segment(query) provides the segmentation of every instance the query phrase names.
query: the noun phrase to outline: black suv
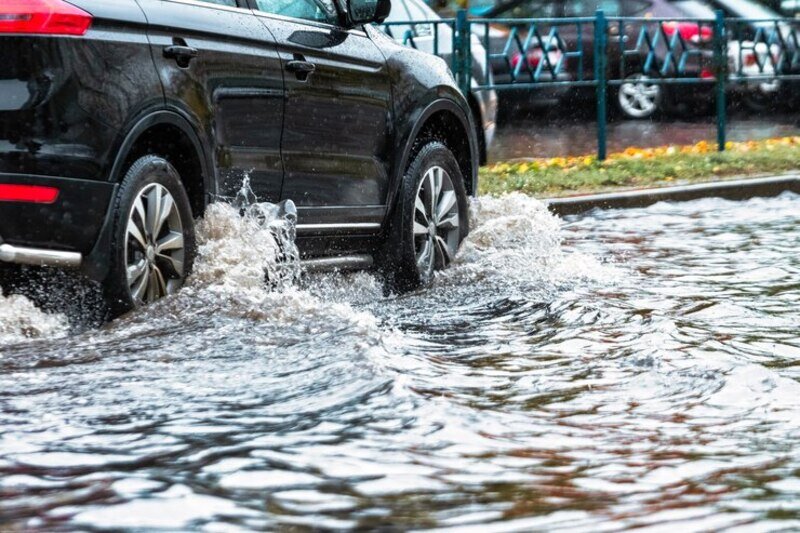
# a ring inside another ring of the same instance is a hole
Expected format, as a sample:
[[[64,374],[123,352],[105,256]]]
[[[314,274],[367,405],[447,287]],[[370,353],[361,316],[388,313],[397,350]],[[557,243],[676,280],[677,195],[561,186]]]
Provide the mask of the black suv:
[[[292,200],[296,204],[298,244],[305,259],[331,266],[376,265],[399,291],[428,281],[434,270],[447,266],[468,231],[467,196],[475,193],[479,153],[469,106],[442,60],[397,44],[370,24],[383,21],[392,6],[385,0],[1,0],[0,15],[0,263],[80,268],[89,277],[103,282],[109,304],[117,314],[177,291],[190,271],[194,254],[194,221],[210,202],[235,197],[246,177],[260,201]]]

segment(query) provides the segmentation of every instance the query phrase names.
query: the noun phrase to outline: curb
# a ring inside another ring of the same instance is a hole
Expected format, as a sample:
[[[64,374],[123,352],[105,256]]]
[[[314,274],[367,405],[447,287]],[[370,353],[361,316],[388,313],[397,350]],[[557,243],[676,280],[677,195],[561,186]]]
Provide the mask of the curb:
[[[682,202],[711,197],[733,200],[744,200],[755,197],[772,197],[788,191],[800,194],[800,175],[795,174],[774,177],[756,178],[639,190],[614,193],[605,193],[544,200],[548,209],[555,214],[561,216],[581,214],[594,209],[614,209],[646,207],[662,201]]]

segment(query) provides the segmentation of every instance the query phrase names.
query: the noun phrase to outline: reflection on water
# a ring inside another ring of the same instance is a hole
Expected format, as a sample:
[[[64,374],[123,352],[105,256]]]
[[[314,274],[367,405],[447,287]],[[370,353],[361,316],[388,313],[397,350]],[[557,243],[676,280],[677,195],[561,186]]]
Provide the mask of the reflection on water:
[[[196,281],[174,298],[97,330],[66,336],[58,320],[32,341],[6,335],[0,345],[0,527],[48,529],[141,528],[269,529],[294,525],[324,528],[427,528],[611,530],[652,524],[687,530],[800,528],[800,255],[800,197],[791,196],[740,203],[712,200],[597,213],[560,222],[529,198],[483,199],[474,216],[477,226],[454,269],[438,277],[433,288],[402,297],[383,297],[378,282],[369,275],[307,277],[298,286],[269,291],[260,282],[260,268],[248,268],[229,258],[251,257],[254,227],[220,210],[202,230],[205,246]],[[11,313],[3,299],[2,327],[38,312],[23,305]]]

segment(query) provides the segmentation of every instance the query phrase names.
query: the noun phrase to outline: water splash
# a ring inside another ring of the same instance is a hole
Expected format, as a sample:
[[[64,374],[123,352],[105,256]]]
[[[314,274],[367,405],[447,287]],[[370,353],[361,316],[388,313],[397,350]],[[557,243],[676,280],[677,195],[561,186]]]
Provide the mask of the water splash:
[[[55,338],[66,335],[69,329],[69,324],[66,316],[59,314],[48,314],[37,308],[33,302],[25,296],[19,295],[4,296],[0,290],[0,346],[32,339]]]
[[[300,267],[299,253],[294,241],[296,215],[282,206],[258,202],[241,209],[229,204],[216,203],[209,206],[204,217],[197,225],[197,256],[193,273],[188,282],[189,286],[200,287],[218,285],[227,285],[231,288],[247,289],[262,288],[268,279],[270,283],[286,287],[298,276]]]
[[[544,203],[532,197],[517,192],[499,197],[484,196],[473,200],[470,207],[471,232],[463,244],[452,269],[441,272],[437,277],[437,283],[458,284],[472,281],[485,280],[503,284],[531,283],[556,287],[563,283],[584,279],[614,278],[614,271],[589,255],[565,251],[563,244],[562,220],[550,212]]]

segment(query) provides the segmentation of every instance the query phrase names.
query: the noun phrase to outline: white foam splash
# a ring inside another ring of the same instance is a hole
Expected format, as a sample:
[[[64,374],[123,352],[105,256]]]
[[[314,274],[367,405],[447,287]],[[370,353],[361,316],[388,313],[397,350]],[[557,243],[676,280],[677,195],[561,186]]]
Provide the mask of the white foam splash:
[[[535,198],[519,193],[513,193],[499,197],[484,196],[474,200],[470,206],[471,232],[463,244],[452,268],[439,274],[436,281],[462,283],[467,280],[474,281],[494,278],[505,281],[538,281],[548,283],[558,283],[579,279],[593,279],[610,276],[611,270],[593,257],[578,253],[567,253],[562,244],[562,221],[548,210],[545,204]]]
[[[193,273],[188,282],[190,286],[202,287],[216,285],[225,285],[242,289],[261,288],[267,278],[271,283],[291,282],[299,266],[299,255],[292,236],[293,231],[288,220],[280,216],[278,206],[266,203],[250,205],[241,217],[238,209],[229,204],[215,202],[207,208],[205,216],[197,225],[197,256]]]
[[[190,313],[206,314],[210,312],[253,320],[313,324],[324,329],[324,324],[333,329],[346,325],[369,332],[367,336],[379,336],[376,319],[368,313],[356,311],[345,301],[329,298],[325,292],[309,291],[297,285],[300,266],[299,255],[294,240],[294,222],[290,216],[283,216],[280,206],[266,203],[253,204],[245,208],[242,216],[239,208],[229,204],[217,203],[208,207],[205,216],[196,226],[198,248],[194,270],[186,285],[179,293],[137,313],[139,319],[149,316],[166,314],[186,317]]]
[[[204,218],[197,222],[197,255],[193,272],[184,288],[176,295],[137,313],[137,321],[163,313],[177,316],[214,309],[229,314],[264,320],[300,320],[314,315],[320,319],[352,321],[368,329],[376,328],[376,320],[367,312],[355,311],[351,306],[376,301],[382,297],[382,285],[377,276],[369,273],[315,275],[299,285],[295,284],[300,268],[299,255],[294,240],[294,221],[276,205],[265,203],[250,203],[245,196],[237,204],[215,203],[207,208]],[[592,257],[563,251],[561,221],[549,212],[542,202],[523,194],[511,194],[500,198],[482,197],[472,202],[470,215],[472,231],[464,243],[452,268],[438,274],[434,287],[485,281],[502,284],[514,282],[556,284],[574,279],[609,278],[609,268]],[[70,329],[65,316],[45,314],[24,297],[0,298],[0,343],[63,335]]]
[[[56,314],[48,314],[38,309],[28,298],[18,295],[4,296],[0,291],[0,346],[20,342],[31,339],[48,338],[54,338],[66,335],[69,329],[68,321],[64,315]]]

